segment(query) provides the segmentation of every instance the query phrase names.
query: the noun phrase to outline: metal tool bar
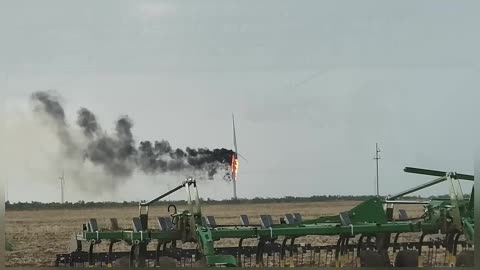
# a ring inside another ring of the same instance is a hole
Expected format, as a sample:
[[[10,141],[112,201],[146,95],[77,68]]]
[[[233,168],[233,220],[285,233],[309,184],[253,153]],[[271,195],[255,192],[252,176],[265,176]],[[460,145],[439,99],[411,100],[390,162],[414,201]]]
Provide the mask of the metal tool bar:
[[[434,170],[418,168],[410,167],[405,167],[404,170],[404,172],[411,173],[427,175],[434,176],[442,177],[447,175],[447,172]],[[472,181],[474,180],[474,176],[472,175],[462,174],[458,174],[457,172],[456,177],[458,179],[468,180]]]
[[[144,202],[140,203],[140,206],[148,206],[169,195],[183,188],[187,185],[188,186],[196,182],[195,181],[190,179],[185,181],[182,184],[167,192],[148,202]]]
[[[389,200],[385,200],[385,203],[398,204],[422,204],[427,205],[431,202],[427,201],[412,201],[404,200],[406,201]]]
[[[395,199],[412,193],[423,189],[437,184],[443,182],[447,180],[447,177],[445,176],[433,180],[426,183],[409,189],[393,195],[389,196],[386,197],[386,200],[395,200]]]

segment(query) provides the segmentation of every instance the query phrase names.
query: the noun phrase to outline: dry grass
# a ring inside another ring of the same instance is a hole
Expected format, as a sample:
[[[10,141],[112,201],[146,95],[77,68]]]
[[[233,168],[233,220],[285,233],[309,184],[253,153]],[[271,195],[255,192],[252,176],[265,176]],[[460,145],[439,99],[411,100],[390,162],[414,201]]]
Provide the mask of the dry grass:
[[[71,250],[71,240],[76,232],[81,231],[81,226],[90,218],[96,218],[101,228],[109,225],[109,218],[117,217],[120,227],[130,228],[132,217],[138,216],[138,208],[130,207],[129,208],[77,210],[53,210],[31,211],[6,211],[6,235],[15,249],[6,253],[6,266],[53,266],[56,253],[65,253]],[[306,219],[327,215],[335,215],[342,211],[348,210],[358,204],[357,202],[338,201],[340,202],[292,203],[236,205],[207,205],[202,207],[203,214],[215,216],[217,224],[239,224],[239,214],[246,214],[251,218],[250,222],[259,224],[259,214],[270,214],[276,222],[287,213],[299,212]],[[312,237],[304,237],[303,241],[320,244],[336,240],[332,238]],[[150,209],[149,213],[151,217],[168,215],[166,207],[162,208],[156,207]],[[410,216],[419,216],[422,210],[413,206],[405,206]],[[236,241],[231,239],[222,241],[219,245],[237,245]],[[149,226],[153,228],[157,227],[152,217]],[[128,248],[124,246],[115,250]],[[104,250],[104,246],[99,248]]]

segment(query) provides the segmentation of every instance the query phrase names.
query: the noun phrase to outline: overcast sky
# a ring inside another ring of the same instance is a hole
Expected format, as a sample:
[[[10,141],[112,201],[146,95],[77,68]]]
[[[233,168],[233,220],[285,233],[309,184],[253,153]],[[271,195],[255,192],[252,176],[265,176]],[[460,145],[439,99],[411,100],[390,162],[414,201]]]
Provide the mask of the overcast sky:
[[[480,109],[477,105],[480,97],[479,55],[480,39],[478,32],[480,3],[473,1],[387,1],[40,1],[11,1],[0,5],[1,38],[0,67],[3,123],[2,176],[8,183],[8,198],[13,201],[56,201],[60,200],[58,178],[62,168],[42,167],[47,157],[37,151],[38,146],[48,147],[51,139],[39,135],[28,127],[29,97],[33,91],[53,89],[60,93],[69,121],[74,123],[77,109],[84,105],[95,113],[104,128],[113,129],[115,120],[125,113],[134,120],[134,135],[137,140],[168,140],[175,147],[232,147],[231,112],[235,113],[239,151],[248,161],[240,159],[238,197],[306,196],[330,194],[373,194],[375,190],[375,142],[380,144],[380,191],[384,196],[432,179],[403,173],[405,166],[419,167],[473,174],[473,148],[480,126],[472,123]],[[137,174],[111,194],[105,190],[94,194],[83,191],[66,176],[67,200],[127,200],[150,199],[182,180],[182,176],[160,175],[153,177]],[[219,199],[232,197],[231,184],[219,180],[200,183],[201,196]],[[423,192],[419,195],[445,194],[449,191],[446,185]],[[174,198],[184,198],[183,192]]]

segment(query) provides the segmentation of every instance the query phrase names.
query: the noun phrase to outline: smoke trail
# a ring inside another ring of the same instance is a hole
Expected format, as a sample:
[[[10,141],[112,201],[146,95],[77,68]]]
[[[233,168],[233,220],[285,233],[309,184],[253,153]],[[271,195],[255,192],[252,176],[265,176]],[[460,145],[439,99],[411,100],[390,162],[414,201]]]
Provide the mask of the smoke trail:
[[[96,119],[95,115],[87,109],[85,108],[81,108],[78,112],[77,125],[81,127],[83,130],[85,136],[91,139],[93,138],[95,134],[99,131],[99,126]]]
[[[116,132],[114,136],[108,136],[107,134],[101,135],[96,139],[90,141],[85,151],[85,158],[89,160],[96,165],[102,166],[107,173],[113,176],[120,177],[127,177],[131,176],[136,166],[135,161],[137,152],[135,148],[132,132],[131,133],[132,123],[128,117],[121,117],[116,123]],[[84,126],[84,133],[89,134],[91,126]]]
[[[228,169],[230,159],[234,152],[223,148],[210,150],[206,148],[192,149],[194,148],[187,147],[185,152],[181,149],[172,149],[167,141],[164,140],[160,142],[156,141],[153,147],[151,141],[142,141],[139,148],[138,163],[143,172],[152,174],[173,171],[195,170],[206,171],[210,180],[216,174],[219,169]]]
[[[195,148],[187,147],[185,151],[179,148],[173,149],[167,140],[151,142],[141,140],[137,149],[132,130],[134,122],[127,116],[122,116],[115,123],[115,132],[111,135],[103,132],[94,113],[84,107],[78,110],[76,123],[82,131],[86,144],[76,143],[72,138],[66,120],[64,110],[57,97],[48,92],[35,92],[31,98],[41,105],[34,108],[36,112],[42,112],[54,122],[59,140],[65,147],[68,153],[82,156],[84,161],[88,161],[104,170],[108,175],[118,178],[128,178],[137,170],[150,175],[165,173],[179,173],[198,172],[203,173],[211,180],[220,170],[228,170],[231,157],[234,151],[223,148],[219,149]]]
[[[77,145],[73,141],[66,122],[64,110],[59,101],[59,98],[54,91],[40,91],[32,94],[31,97],[34,107],[34,112],[38,113],[42,113],[48,117],[53,122],[56,129],[56,133],[59,139],[64,147],[65,154],[69,157],[73,157],[78,151]]]

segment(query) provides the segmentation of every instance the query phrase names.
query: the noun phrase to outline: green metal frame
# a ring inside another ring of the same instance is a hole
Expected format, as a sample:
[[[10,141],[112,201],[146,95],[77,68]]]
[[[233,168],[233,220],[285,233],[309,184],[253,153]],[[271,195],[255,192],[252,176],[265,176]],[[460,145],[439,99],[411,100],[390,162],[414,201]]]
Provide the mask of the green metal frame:
[[[282,237],[294,238],[311,235],[317,235],[353,237],[357,235],[375,235],[381,233],[393,233],[421,232],[425,234],[434,234],[445,229],[445,224],[449,228],[455,228],[462,231],[470,242],[474,239],[473,204],[473,189],[469,201],[464,201],[463,196],[458,189],[458,179],[473,180],[473,176],[407,167],[406,172],[439,176],[441,177],[422,185],[383,199],[375,197],[361,203],[347,212],[351,224],[343,224],[340,215],[320,217],[297,224],[279,224],[273,225],[269,228],[247,227],[225,227],[212,229],[202,224],[202,216],[195,181],[190,179],[175,189],[166,193],[167,195],[184,187],[188,190],[188,210],[179,210],[172,215],[179,230],[171,231],[148,230],[136,232],[128,230],[118,231],[98,231],[94,232],[84,231],[76,235],[78,240],[88,241],[92,243],[98,243],[102,241],[124,241],[130,244],[146,244],[153,240],[164,242],[180,240],[188,242],[198,242],[199,252],[204,255],[205,262],[209,266],[237,266],[237,259],[231,255],[221,255],[215,254],[214,242],[228,237],[243,239],[254,238],[267,240]],[[431,200],[425,208],[426,213],[422,220],[414,222],[410,221],[394,221],[385,210],[399,198],[408,194],[444,181],[449,181],[451,187],[449,200]],[[142,207],[146,207],[147,211],[144,215],[148,215],[148,206],[154,202],[166,196],[165,194],[147,203],[140,203],[140,212],[142,216]],[[195,208],[192,204],[190,190],[191,184],[196,189]],[[185,227],[190,226],[192,230],[187,233]]]

